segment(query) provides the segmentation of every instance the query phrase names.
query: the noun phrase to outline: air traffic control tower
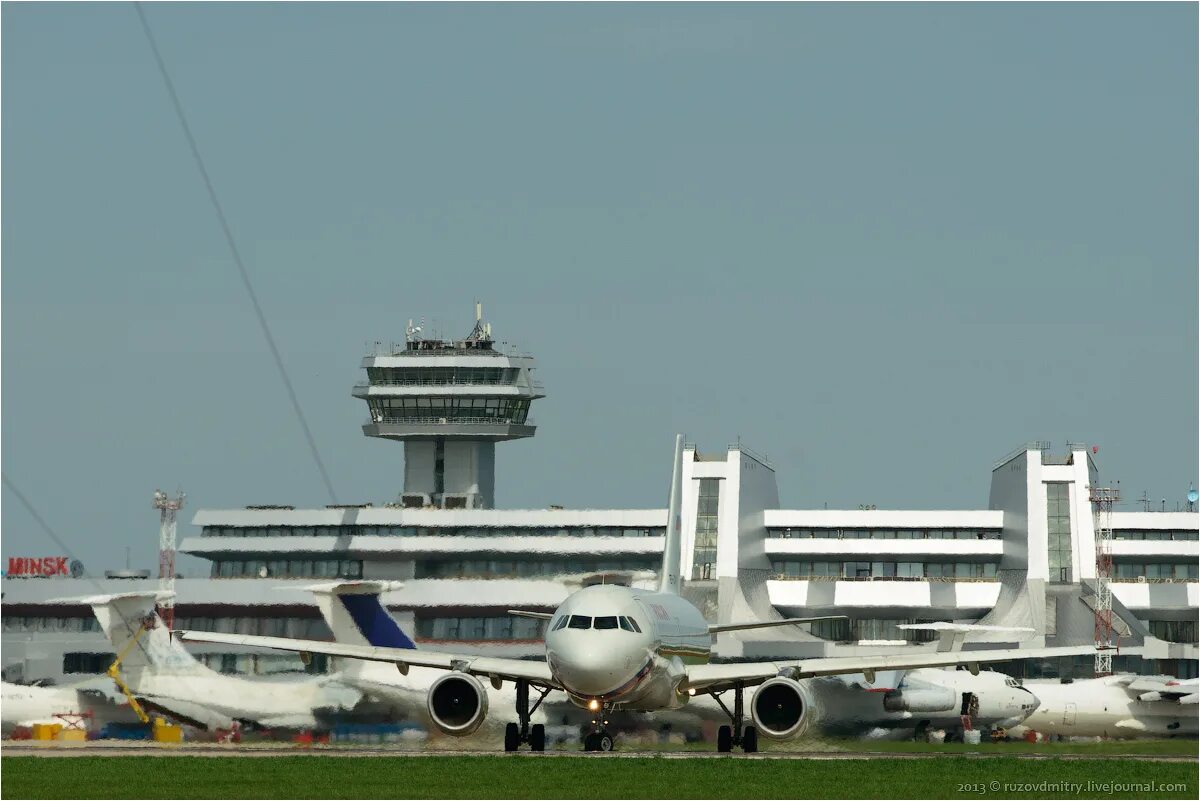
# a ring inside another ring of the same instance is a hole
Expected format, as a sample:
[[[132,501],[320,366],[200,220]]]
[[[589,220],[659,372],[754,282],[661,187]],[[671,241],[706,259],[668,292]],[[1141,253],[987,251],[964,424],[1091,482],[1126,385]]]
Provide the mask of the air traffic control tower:
[[[404,347],[376,344],[375,352],[362,359],[368,382],[356,385],[352,394],[367,401],[371,420],[363,426],[364,434],[405,443],[405,466],[402,505],[408,508],[438,507],[476,509],[494,507],[495,442],[533,436],[536,428],[528,417],[531,401],[544,396],[541,386],[533,381],[534,358],[527,355],[505,354],[495,349],[490,324],[483,322],[481,305],[477,303],[475,327],[465,339],[450,341],[422,337],[422,329],[409,320]]]

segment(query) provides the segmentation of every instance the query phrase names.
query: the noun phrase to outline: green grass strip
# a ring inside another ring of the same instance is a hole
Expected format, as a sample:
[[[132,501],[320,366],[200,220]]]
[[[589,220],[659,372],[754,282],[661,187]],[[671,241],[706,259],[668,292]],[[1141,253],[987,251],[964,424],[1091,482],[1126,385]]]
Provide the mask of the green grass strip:
[[[659,757],[642,758],[501,756],[391,757],[146,757],[3,757],[0,790],[4,798],[263,798],[689,798],[1197,798],[1197,764],[1108,759],[1091,760],[943,757],[933,759],[795,760],[750,760],[733,757],[678,759]]]

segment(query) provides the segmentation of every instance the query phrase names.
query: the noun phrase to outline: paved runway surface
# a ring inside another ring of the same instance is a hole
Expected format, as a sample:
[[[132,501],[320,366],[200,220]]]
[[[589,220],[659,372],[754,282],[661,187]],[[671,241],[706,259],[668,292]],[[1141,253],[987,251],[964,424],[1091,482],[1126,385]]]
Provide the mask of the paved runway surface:
[[[4,743],[0,751],[3,756],[64,757],[100,756],[219,757],[261,758],[283,756],[341,757],[420,757],[505,755],[499,751],[429,750],[412,750],[350,746],[304,746],[264,744],[236,745],[197,743],[174,745],[143,742],[106,742],[72,743],[14,741]],[[562,758],[566,757],[603,758],[658,757],[671,759],[711,758],[777,760],[936,759],[945,756],[961,756],[983,760],[1004,757],[1033,760],[1084,760],[1107,759],[1165,762],[1197,762],[1196,755],[1096,754],[1007,752],[1000,746],[989,752],[938,752],[907,753],[868,751],[843,752],[839,751],[777,752],[720,755],[706,751],[617,751],[606,753],[586,753],[572,750],[552,751],[539,754],[523,751],[510,755],[515,758]]]

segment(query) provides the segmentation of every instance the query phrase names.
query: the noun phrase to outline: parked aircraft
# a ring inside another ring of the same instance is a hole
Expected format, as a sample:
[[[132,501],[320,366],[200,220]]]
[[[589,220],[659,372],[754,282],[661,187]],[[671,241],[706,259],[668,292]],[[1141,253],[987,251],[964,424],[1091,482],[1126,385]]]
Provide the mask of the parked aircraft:
[[[1010,729],[1025,720],[1040,704],[1036,695],[1007,675],[988,670],[974,674],[969,671],[937,668],[921,668],[888,675],[878,675],[875,682],[869,683],[862,677],[829,676],[806,680],[813,702],[811,711],[815,731],[830,736],[863,736],[880,729],[911,736],[935,728],[960,736],[966,725],[985,732]]]
[[[326,727],[331,716],[352,709],[361,697],[361,692],[345,686],[331,677],[261,680],[224,675],[205,666],[173,639],[153,608],[162,595],[154,590],[88,597],[77,602],[89,603],[120,659],[120,675],[141,704],[200,728],[231,728],[235,724],[266,728],[309,729]]]
[[[1196,737],[1198,733],[1198,683],[1196,679],[1179,680],[1166,676],[1140,676],[1129,673],[1091,679],[1046,681],[1028,680],[1023,685],[1041,699],[1040,707],[1013,733],[1019,734],[1026,730],[1061,736],[1094,736],[1125,739],[1143,737],[1185,736]]]
[[[74,722],[74,716],[81,715],[88,717],[88,726],[100,727],[112,722],[136,722],[137,718],[123,698],[116,694],[111,682],[107,678],[90,680],[62,687],[47,687],[2,683],[2,698],[0,702],[0,733],[7,737],[18,727],[30,727],[36,724],[67,724]]]
[[[207,632],[179,632],[182,639],[332,655],[392,663],[403,673],[416,666],[446,670],[429,688],[427,705],[434,723],[447,734],[465,734],[475,730],[488,715],[487,695],[482,678],[498,689],[507,681],[515,683],[517,722],[506,725],[505,751],[512,751],[527,742],[535,752],[545,749],[545,726],[531,723],[529,690],[539,694],[534,706],[553,691],[563,691],[572,702],[594,714],[592,733],[585,738],[586,750],[611,750],[614,741],[607,728],[608,713],[615,709],[650,712],[684,707],[695,694],[711,694],[731,721],[718,729],[717,751],[728,752],[737,744],[746,752],[757,751],[758,732],[773,738],[791,738],[803,725],[808,704],[800,678],[861,672],[871,682],[880,671],[965,664],[976,673],[981,663],[1090,652],[1091,648],[1000,649],[985,651],[907,651],[893,654],[708,665],[713,635],[719,632],[809,622],[812,618],[709,625],[697,608],[680,596],[680,578],[682,436],[676,442],[661,582],[658,592],[614,585],[591,585],[571,594],[552,614],[509,610],[513,613],[548,620],[545,662],[384,647]],[[754,725],[745,725],[744,691],[755,686],[748,713]],[[732,710],[721,698],[732,693]]]

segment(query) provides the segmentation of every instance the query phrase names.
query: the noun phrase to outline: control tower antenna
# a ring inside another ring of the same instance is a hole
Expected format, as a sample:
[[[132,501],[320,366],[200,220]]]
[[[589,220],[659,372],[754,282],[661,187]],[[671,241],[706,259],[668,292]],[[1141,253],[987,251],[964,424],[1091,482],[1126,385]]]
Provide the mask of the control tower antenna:
[[[186,495],[181,492],[171,499],[164,491],[155,490],[153,507],[160,511],[159,572],[159,591],[170,594],[160,600],[159,615],[168,629],[173,628],[173,613],[174,607],[177,512],[183,507]]]
[[[1113,570],[1112,557],[1113,531],[1111,518],[1114,504],[1120,501],[1119,481],[1116,487],[1089,487],[1089,498],[1093,507],[1096,555],[1095,643],[1098,650],[1095,657],[1094,670],[1097,677],[1112,674],[1112,650],[1114,638],[1111,583]]]

